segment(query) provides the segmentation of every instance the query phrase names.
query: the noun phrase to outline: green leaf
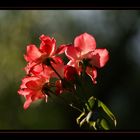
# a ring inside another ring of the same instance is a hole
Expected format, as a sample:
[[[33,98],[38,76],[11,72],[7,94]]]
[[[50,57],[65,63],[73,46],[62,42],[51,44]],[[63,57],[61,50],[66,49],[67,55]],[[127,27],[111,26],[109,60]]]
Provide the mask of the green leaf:
[[[101,107],[105,112],[111,119],[112,120],[113,120],[115,126],[116,126],[116,122],[117,124],[115,116],[113,114],[104,103],[99,100],[98,101],[98,107]]]
[[[103,118],[100,122],[101,127],[106,130],[109,130],[109,127],[107,121],[104,119]]]
[[[96,110],[97,107],[98,109],[98,100],[93,96],[92,96],[87,100],[89,101],[85,104],[86,106],[88,111],[92,111]]]
[[[91,110],[86,117],[87,124],[88,123],[89,123],[90,118],[92,117],[93,113]]]
[[[95,129],[96,130],[97,130],[96,126],[96,122],[95,121],[91,121],[90,120],[89,125]]]
[[[76,120],[78,125],[79,123],[80,127],[85,124],[89,124],[87,125],[91,128],[94,128],[94,130],[98,130],[99,129],[104,130],[108,130],[114,127],[115,125],[116,127],[116,119],[112,112],[109,109],[105,104],[93,96],[91,96],[85,104],[85,107],[87,108],[83,108],[83,111],[77,119]]]
[[[93,96],[89,98],[88,102],[91,109],[93,109],[95,102],[95,98]]]
[[[86,116],[80,123],[80,128],[86,121]]]
[[[85,114],[84,110],[76,120],[77,124],[80,124],[80,120]]]

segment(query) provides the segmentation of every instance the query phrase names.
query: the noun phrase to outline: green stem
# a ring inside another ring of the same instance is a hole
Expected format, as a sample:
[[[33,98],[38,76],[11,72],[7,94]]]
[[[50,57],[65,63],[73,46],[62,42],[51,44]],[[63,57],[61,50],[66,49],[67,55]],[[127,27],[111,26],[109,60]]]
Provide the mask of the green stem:
[[[86,72],[86,67],[83,63],[83,69],[82,67],[83,71],[81,75],[81,80],[82,78],[81,82],[82,86],[81,86],[83,89],[84,93],[87,91],[84,85],[83,81],[85,81],[84,78],[84,76]],[[88,98],[85,96],[83,96],[85,101],[90,109],[91,109],[90,104],[89,106]]]
[[[62,97],[58,96],[53,92],[55,91],[53,91],[49,89],[48,89],[50,93],[51,93],[56,96],[60,98],[58,99],[61,99],[63,102],[64,103],[69,106],[79,111],[79,112],[83,112],[83,111],[79,109],[79,108],[75,106],[71,103],[72,104],[68,104],[66,100]]]
[[[83,112],[83,111],[72,104],[69,104],[69,106],[77,110],[81,113]]]
[[[81,102],[84,103],[84,101],[80,98],[77,96],[77,93],[75,89],[73,87],[72,92],[72,94],[75,98],[76,99]]]

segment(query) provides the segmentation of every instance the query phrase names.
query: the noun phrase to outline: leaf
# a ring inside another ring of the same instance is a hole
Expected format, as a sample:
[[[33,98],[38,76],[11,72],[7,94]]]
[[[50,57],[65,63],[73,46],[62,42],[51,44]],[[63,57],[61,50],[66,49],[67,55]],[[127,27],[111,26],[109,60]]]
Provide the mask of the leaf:
[[[95,102],[95,98],[93,96],[89,98],[88,102],[91,109],[93,109]]]
[[[96,109],[98,107],[98,103],[97,99],[93,96],[92,96],[88,99],[88,103],[84,104],[86,105],[88,111],[92,111]]]
[[[80,128],[86,121],[86,116],[80,123]]]
[[[93,129],[96,130],[100,129],[103,130],[108,130],[114,127],[114,124],[116,127],[116,119],[112,112],[109,109],[105,104],[93,96],[91,96],[85,104],[86,108],[83,108],[83,111],[77,119],[76,120],[78,125],[79,123],[80,127],[84,124],[85,124],[85,123],[89,125],[89,127],[95,128]]]
[[[97,130],[96,126],[96,122],[94,121],[90,121],[92,122],[89,122],[90,127],[91,126],[96,130]]]
[[[103,118],[100,122],[101,127],[106,130],[109,130],[109,127],[107,121],[104,119]]]
[[[90,118],[92,117],[93,113],[91,110],[86,117],[87,124],[88,123],[89,123]]]
[[[80,120],[85,114],[84,110],[76,120],[77,124],[80,124]]]
[[[105,112],[111,119],[112,120],[113,120],[115,126],[116,126],[116,122],[117,124],[115,116],[113,114],[104,103],[99,100],[98,101],[98,107],[101,107]]]

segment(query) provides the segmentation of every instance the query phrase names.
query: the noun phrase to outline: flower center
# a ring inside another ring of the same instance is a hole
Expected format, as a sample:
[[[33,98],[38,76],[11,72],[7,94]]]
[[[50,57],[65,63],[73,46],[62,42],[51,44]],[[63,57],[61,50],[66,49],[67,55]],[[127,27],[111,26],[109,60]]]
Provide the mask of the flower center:
[[[42,88],[42,93],[49,95],[50,88],[50,84],[49,83],[45,83]]]
[[[48,66],[50,66],[50,64],[51,58],[48,58],[48,57],[44,59],[42,63]]]
[[[84,68],[88,67],[86,66],[92,67],[92,65],[90,63],[90,59],[86,59],[84,58],[83,60],[79,61],[79,65],[78,63],[79,67]]]

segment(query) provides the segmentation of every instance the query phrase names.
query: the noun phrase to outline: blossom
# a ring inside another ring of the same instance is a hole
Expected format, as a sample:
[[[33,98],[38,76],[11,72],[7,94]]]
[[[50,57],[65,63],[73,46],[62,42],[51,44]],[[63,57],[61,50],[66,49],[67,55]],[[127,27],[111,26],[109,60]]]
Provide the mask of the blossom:
[[[27,52],[24,56],[25,59],[28,63],[26,67],[25,68],[26,73],[29,74],[36,74],[41,72],[41,69],[45,69],[44,66],[44,65],[48,65],[48,62],[50,59],[54,61],[56,60],[57,61],[56,59],[58,59],[56,55],[63,53],[65,49],[65,45],[61,45],[57,50],[56,45],[56,40],[53,38],[48,37],[50,36],[45,36],[43,33],[40,37],[41,43],[40,42],[40,47],[38,48],[35,46],[37,45],[31,44],[27,46],[27,50],[26,50]],[[34,68],[38,65],[40,65],[40,67]]]
[[[55,91],[57,94],[58,95],[66,91],[70,91],[73,90],[74,86],[75,87],[76,80],[76,76],[78,76],[78,72],[77,72],[76,68],[73,67],[68,65],[64,65],[63,68],[63,74],[61,71],[61,75],[62,79],[55,80],[57,81],[55,83],[56,89]]]
[[[96,49],[96,42],[94,37],[87,33],[85,33],[78,36],[74,39],[74,45],[68,46],[66,50],[65,51],[66,56],[67,56],[70,61],[66,64],[75,67],[77,69],[79,76],[83,70],[90,76],[94,83],[96,83],[97,72],[96,67],[100,68],[104,66],[107,62],[109,58],[109,54],[107,50],[104,48]]]
[[[19,94],[25,97],[26,100],[23,107],[25,108],[23,109],[27,109],[33,101],[35,101],[39,99],[46,99],[47,102],[48,95],[44,93],[44,89],[46,85],[49,81],[49,79],[42,77],[30,76],[26,76],[26,77],[22,79],[22,84],[20,85],[20,89],[18,91]]]
[[[36,45],[32,44],[28,45],[27,48],[27,53],[28,54],[24,55],[25,60],[28,62],[34,62],[38,63],[41,62],[39,63],[43,62],[43,60],[49,57],[53,56],[54,52],[55,54],[56,46],[56,40],[53,38],[48,37],[50,36],[41,35],[40,38],[41,41],[40,48],[37,48]]]

